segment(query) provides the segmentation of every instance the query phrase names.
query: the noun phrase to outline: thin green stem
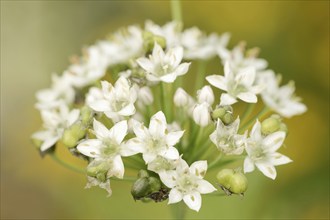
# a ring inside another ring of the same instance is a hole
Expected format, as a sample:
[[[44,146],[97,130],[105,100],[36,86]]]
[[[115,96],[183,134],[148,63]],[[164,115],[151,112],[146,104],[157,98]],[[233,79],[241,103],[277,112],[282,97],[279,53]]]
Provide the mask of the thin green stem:
[[[171,8],[172,18],[173,20],[181,23],[182,21],[182,13],[180,0],[171,0]]]
[[[187,208],[183,201],[180,202],[175,204],[171,204],[172,216],[173,214],[174,219],[180,220],[185,219]]]
[[[212,169],[213,167],[217,165],[217,164],[222,158],[223,154],[221,152],[220,155],[213,161],[209,164],[208,169]]]
[[[80,168],[72,165],[64,161],[55,154],[50,154],[50,156],[53,160],[61,165],[66,168],[75,172],[83,174],[87,174],[86,173],[85,169]]]
[[[198,61],[198,66],[196,78],[195,85],[195,90],[197,90],[201,88],[202,87],[205,76],[206,69],[207,65],[207,61],[203,60],[199,60],[201,61]]]
[[[137,180],[137,177],[124,176],[123,179],[116,178],[112,178],[111,180],[122,181],[133,182]]]
[[[248,104],[247,105],[247,106],[245,110],[240,118],[240,122],[243,123],[246,118],[248,118],[248,117],[252,112],[255,106],[255,104],[250,103]]]

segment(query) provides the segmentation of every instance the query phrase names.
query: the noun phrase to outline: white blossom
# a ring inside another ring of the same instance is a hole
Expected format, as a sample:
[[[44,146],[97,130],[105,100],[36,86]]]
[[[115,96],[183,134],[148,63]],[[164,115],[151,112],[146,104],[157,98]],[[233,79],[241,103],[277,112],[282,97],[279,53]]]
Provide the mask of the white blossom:
[[[139,88],[138,93],[138,101],[142,107],[142,105],[150,105],[152,104],[154,100],[153,95],[151,90],[148,86],[144,86],[144,87]]]
[[[261,132],[261,125],[258,120],[253,127],[250,136],[247,140],[246,150],[247,156],[244,161],[244,173],[251,172],[255,169],[255,166],[266,176],[272,179],[276,179],[276,171],[274,166],[286,164],[293,161],[285,156],[277,152],[276,152],[282,145],[286,136],[285,132],[278,131],[264,137]]]
[[[211,106],[214,102],[214,95],[212,90],[210,86],[204,86],[202,89],[197,91],[197,99],[199,103],[201,103],[205,102],[209,104]]]
[[[194,27],[187,29],[182,33],[181,38],[181,43],[184,48],[184,57],[187,59],[198,59],[207,60],[215,56],[217,52],[217,47],[226,47],[227,44],[229,39],[229,34],[225,34],[220,37],[217,34],[213,33],[208,36],[199,29],[197,27]]]
[[[67,105],[62,102],[58,108],[46,110],[41,110],[41,115],[43,122],[43,126],[44,130],[39,131],[33,134],[32,137],[33,139],[40,140],[42,143],[40,147],[40,151],[45,151],[55,145],[57,141],[61,138],[63,134],[65,129],[70,127],[72,125],[78,120],[80,112],[77,108],[70,111]]]
[[[257,103],[257,98],[256,94],[261,93],[263,86],[255,84],[256,74],[255,68],[251,67],[241,70],[235,75],[233,71],[230,66],[229,62],[226,62],[224,70],[224,76],[219,75],[215,75],[207,76],[206,79],[210,84],[222,90],[227,91],[228,92],[221,95],[221,100],[220,105],[231,105],[237,102],[237,98],[249,103]]]
[[[284,117],[289,118],[295,115],[303,114],[307,109],[307,108],[304,104],[300,102],[300,98],[295,96],[294,92],[295,88],[294,83],[291,81],[286,85],[279,87],[279,81],[275,74],[272,70],[270,70],[259,74],[258,78],[260,82],[266,84],[266,88],[262,91],[261,96],[265,104],[274,111]]]
[[[168,204],[177,203],[183,200],[189,208],[194,210],[199,211],[202,202],[201,198],[201,194],[205,194],[210,193],[217,190],[207,181],[203,179],[205,174],[207,170],[207,161],[196,161],[189,167],[187,163],[182,159],[180,159],[176,167],[176,170],[172,170],[161,172],[160,171],[159,175],[162,181],[167,187],[171,188],[169,195],[169,200]]]
[[[108,176],[115,176],[119,178],[123,178],[124,172],[124,166],[121,156],[129,156],[139,153],[133,149],[126,146],[123,142],[124,139],[127,134],[128,126],[126,120],[116,123],[110,130],[106,128],[103,124],[98,121],[94,119],[93,126],[93,131],[96,136],[96,139],[88,139],[82,142],[77,146],[77,150],[81,153],[89,157],[93,158],[97,161],[106,161],[112,164],[108,172]]]
[[[202,89],[197,91],[197,103],[194,107],[193,112],[193,118],[195,122],[199,125],[203,127],[207,126],[211,121],[211,107],[214,102],[214,95],[212,90],[210,86],[204,86]]]
[[[94,110],[98,112],[103,112],[106,116],[114,121],[118,121],[122,116],[130,116],[134,114],[136,110],[134,104],[137,98],[137,88],[134,86],[131,87],[128,80],[124,77],[120,77],[115,83],[114,87],[106,81],[101,81],[102,89],[91,88],[87,96],[86,101],[88,106]]]
[[[216,130],[210,135],[210,137],[211,141],[215,144],[220,151],[227,155],[239,155],[243,153],[246,136],[247,135],[239,135],[238,132],[240,121],[239,117],[236,120],[229,125],[224,125],[222,121],[218,118]]]
[[[157,156],[161,156],[167,159],[179,159],[179,154],[178,150],[173,146],[178,143],[180,139],[183,135],[184,131],[167,132],[167,126],[166,119],[164,113],[160,111],[151,117],[149,128],[147,128],[142,124],[136,121],[134,124],[133,130],[136,136],[135,138],[130,139],[126,144],[132,148],[139,149],[140,152],[142,152],[144,160],[147,164],[156,159]]]
[[[165,53],[161,47],[155,42],[155,44],[152,53],[149,57],[149,59],[145,57],[138,58],[136,61],[146,72],[146,76],[147,80],[155,82],[164,81],[162,82],[170,83],[174,82],[177,77],[186,74],[189,68],[190,63],[181,63],[183,55],[183,51],[182,47],[177,47],[171,48]]]

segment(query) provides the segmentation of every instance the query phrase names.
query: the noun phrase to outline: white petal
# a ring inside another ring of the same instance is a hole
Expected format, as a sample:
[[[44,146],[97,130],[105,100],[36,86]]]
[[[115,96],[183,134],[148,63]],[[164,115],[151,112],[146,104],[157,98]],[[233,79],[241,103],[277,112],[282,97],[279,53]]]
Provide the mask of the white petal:
[[[122,179],[124,175],[124,166],[123,162],[121,158],[122,157],[118,155],[113,159],[112,164],[112,166],[110,170],[108,171],[108,175],[110,176],[114,176],[118,178]]]
[[[142,156],[144,161],[145,161],[146,165],[147,164],[151,162],[156,159],[157,155],[153,153],[144,152]]]
[[[139,138],[143,140],[147,138],[149,132],[148,131],[146,127],[141,123],[136,120],[132,119],[133,130],[136,136]]]
[[[109,134],[110,134],[108,129],[100,122],[95,119],[94,119],[93,123],[93,127],[95,134],[99,140],[100,139],[109,138]]]
[[[201,178],[203,178],[207,170],[207,161],[205,160],[203,161],[197,161],[192,164],[191,165],[189,169],[191,174],[195,175]]]
[[[55,137],[52,137],[44,141],[40,148],[41,151],[45,151],[55,145],[55,144],[59,139],[61,137],[57,136],[53,136]]]
[[[96,100],[89,103],[89,107],[96,111],[100,112],[109,111],[111,110],[110,106],[108,101],[101,99],[103,100]]]
[[[169,146],[173,146],[178,143],[181,137],[183,136],[184,132],[185,131],[178,131],[174,132],[171,132],[166,135],[166,142],[168,145]]]
[[[210,75],[212,76],[207,76],[206,79],[210,84],[222,90],[227,91],[227,84],[226,80],[223,76],[217,75]]]
[[[148,72],[148,73],[153,72],[154,68],[154,64],[148,59],[144,57],[137,59],[136,61],[142,68]]]
[[[181,192],[175,188],[174,188],[170,191],[169,196],[169,200],[168,204],[171,204],[179,202],[183,199],[183,196]]]
[[[264,163],[257,163],[255,164],[260,171],[266,176],[274,180],[276,178],[276,174],[277,174],[274,166],[270,164]]]
[[[197,192],[193,192],[193,193],[188,194],[183,197],[184,202],[186,203],[189,208],[198,212],[201,207],[201,203],[202,203],[201,199],[201,195]]]
[[[176,186],[176,182],[178,177],[178,174],[173,170],[169,170],[171,171],[166,171],[160,172],[158,173],[162,182],[167,186],[167,187],[172,188],[175,186]]]
[[[259,121],[257,119],[256,122],[253,127],[250,133],[250,135],[253,139],[257,141],[261,139],[262,138],[261,133],[261,125]]]
[[[77,146],[77,150],[81,153],[89,157],[91,157],[96,158],[100,156],[101,152],[102,141],[97,139],[90,139],[81,143]]]
[[[245,69],[238,73],[236,77],[235,76],[235,81],[246,86],[251,86],[255,80],[256,73],[255,68],[251,67],[249,67]]]
[[[163,60],[165,56],[165,54],[163,50],[157,42],[154,45],[153,51],[152,54],[152,59],[153,59],[155,63],[159,63],[159,62],[163,61]]]
[[[248,92],[243,92],[245,93],[240,93],[236,96],[240,99],[248,103],[256,103],[257,101],[257,97],[254,93]]]
[[[151,135],[155,138],[164,136],[165,135],[165,131],[167,126],[166,119],[164,114],[161,110],[154,115],[152,116],[149,127],[149,131]]]
[[[237,102],[236,98],[226,93],[222,93],[220,99],[220,105],[231,105]]]
[[[175,73],[169,73],[171,74],[167,74],[160,77],[160,80],[167,83],[173,83],[175,80],[177,76],[178,75],[173,74]]]
[[[268,152],[274,152],[278,150],[282,145],[286,136],[286,133],[281,131],[280,131],[273,133],[267,136],[263,139],[262,143],[264,147],[267,151]]]
[[[207,181],[202,179],[202,181],[201,179],[198,183],[198,191],[202,194],[207,194],[213,192],[217,190],[214,186]]]
[[[68,123],[67,125],[68,127],[74,124],[78,119],[80,114],[80,110],[76,109],[73,109],[69,114],[68,118],[67,119]]]
[[[121,144],[121,143],[125,137],[127,133],[128,127],[127,122],[128,121],[124,120],[117,123],[110,129],[109,133],[110,133],[109,137],[113,140],[115,140],[117,144]]]
[[[189,69],[189,67],[191,63],[183,63],[181,64],[176,68],[174,74],[178,76],[179,76],[183,75],[187,73]]]
[[[133,103],[131,103],[129,104],[123,108],[119,111],[118,112],[119,115],[124,116],[129,116],[134,114],[136,110]]]
[[[274,153],[271,157],[271,162],[274,166],[286,164],[291,162],[293,161],[289,158],[288,157],[276,152],[277,153]]]
[[[255,167],[253,161],[248,157],[246,157],[244,161],[244,173],[248,173],[254,171]]]
[[[178,150],[174,147],[170,147],[166,149],[159,152],[159,156],[160,155],[168,159],[172,160],[177,159],[179,158],[179,154]]]
[[[122,156],[129,156],[133,155],[137,153],[143,153],[145,150],[145,143],[143,142],[138,138],[133,138],[129,140],[123,145],[122,146],[121,151],[120,151]]]
[[[176,47],[172,48],[168,51],[167,56],[174,58],[173,61],[172,65],[175,67],[179,65],[183,57],[183,48],[181,47]]]
[[[208,104],[204,102],[204,103],[196,105],[194,109],[193,110],[193,118],[196,124],[197,124],[203,127],[207,126],[210,122],[211,118],[210,119],[209,106]]]
[[[232,73],[231,66],[230,67],[230,62],[228,61],[226,61],[224,67],[224,74],[226,78],[229,78]],[[226,50],[223,50],[221,51],[227,53],[227,56],[230,56],[229,52],[228,54]]]

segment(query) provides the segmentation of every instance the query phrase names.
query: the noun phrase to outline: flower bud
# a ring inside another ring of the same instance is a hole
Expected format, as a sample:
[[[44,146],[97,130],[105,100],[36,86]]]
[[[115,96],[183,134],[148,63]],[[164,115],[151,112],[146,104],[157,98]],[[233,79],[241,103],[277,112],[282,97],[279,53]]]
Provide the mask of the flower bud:
[[[144,178],[140,178],[135,181],[132,187],[131,192],[132,195],[135,200],[138,200],[146,196],[150,193],[149,185],[149,181],[147,177],[142,177]]]
[[[81,116],[80,114],[82,124],[85,125],[89,125],[92,121],[93,117],[93,113],[91,109],[89,107],[85,106],[81,109]]]
[[[199,104],[200,103],[206,102],[210,105],[212,105],[214,101],[214,95],[212,90],[210,86],[204,86],[202,89],[197,91],[197,96]]]
[[[86,130],[82,125],[81,123],[76,123],[64,131],[62,138],[62,142],[65,143],[63,144],[69,148],[72,148],[76,146],[78,141],[85,136],[86,132]]]
[[[231,124],[234,120],[232,113],[227,112],[226,114],[225,112],[225,114],[221,119],[224,124],[227,125]]]
[[[137,176],[139,177],[137,178],[149,177],[149,175],[147,171],[145,170],[141,170],[139,171]]]
[[[155,177],[150,177],[148,178],[149,180],[149,188],[151,193],[154,192],[156,192],[160,190],[161,188],[161,183],[159,179]]]
[[[174,104],[178,107],[183,107],[188,106],[189,102],[189,96],[182,88],[178,88],[175,93],[174,98]]]
[[[236,194],[242,194],[247,190],[248,182],[248,181],[244,174],[239,171],[231,169],[223,169],[217,174],[217,178],[219,183],[225,192],[229,195],[233,193]]]
[[[196,105],[193,111],[193,118],[196,124],[200,125],[200,126],[204,127],[208,125],[211,119],[210,113],[209,111],[209,107],[208,103],[204,102],[204,103]]]
[[[277,131],[283,131],[287,133],[288,131],[287,127],[282,121],[281,117],[278,115],[273,115],[263,121],[261,124],[261,130],[263,134],[268,135]]]
[[[215,120],[219,119],[226,125],[227,125],[231,124],[234,120],[233,114],[233,110],[231,106],[221,106],[217,108],[212,112],[212,119]]]
[[[226,114],[226,110],[223,108],[219,108],[215,109],[212,113],[212,119],[216,120],[216,119],[220,118],[220,119]]]

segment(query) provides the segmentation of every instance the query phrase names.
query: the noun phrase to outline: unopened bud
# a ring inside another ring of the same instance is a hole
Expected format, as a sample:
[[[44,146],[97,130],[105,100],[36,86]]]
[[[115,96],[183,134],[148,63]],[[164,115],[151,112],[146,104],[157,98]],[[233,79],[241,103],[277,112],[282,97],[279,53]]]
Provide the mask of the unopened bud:
[[[161,183],[159,179],[155,177],[149,177],[149,184],[150,192],[156,192],[160,190],[161,188]]]
[[[231,124],[234,120],[232,113],[227,112],[221,119],[224,124],[227,125]]]
[[[226,125],[227,125],[231,124],[234,120],[233,114],[233,110],[231,106],[221,106],[217,108],[212,112],[212,119],[216,121],[218,119],[219,119]]]
[[[140,178],[135,181],[132,187],[131,192],[132,195],[135,200],[138,200],[146,196],[150,193],[149,186],[149,181],[147,177],[142,177],[144,178]]]
[[[152,33],[148,31],[144,31],[143,34],[143,46],[147,53],[152,51],[155,43],[156,42],[160,47],[165,48],[166,46],[166,42],[165,38],[161,37],[162,36],[155,35]]]
[[[81,109],[81,121],[83,125],[89,125],[92,121],[93,117],[93,113],[91,109],[89,107],[85,106]]]
[[[263,134],[268,135],[277,131],[283,131],[287,133],[288,131],[287,127],[282,121],[281,117],[278,115],[273,115],[263,121],[261,124],[261,130]]]
[[[232,193],[237,194],[243,194],[247,189],[248,185],[248,181],[244,174],[240,171],[235,170],[231,169],[223,169],[217,174],[217,178],[219,183],[226,193],[229,192],[230,195]]]
[[[78,141],[84,137],[86,133],[86,129],[83,127],[81,123],[76,123],[64,131],[62,138],[62,142],[65,143],[63,144],[69,148],[75,147],[76,146]]]

